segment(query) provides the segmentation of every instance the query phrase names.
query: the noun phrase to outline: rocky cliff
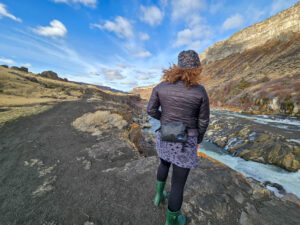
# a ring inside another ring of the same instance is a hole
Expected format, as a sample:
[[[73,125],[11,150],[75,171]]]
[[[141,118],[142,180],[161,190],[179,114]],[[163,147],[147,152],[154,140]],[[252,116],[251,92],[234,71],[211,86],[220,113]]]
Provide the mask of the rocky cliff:
[[[149,99],[151,94],[151,90],[155,87],[156,83],[155,85],[151,85],[142,87],[138,87],[134,88],[131,92],[137,94],[139,94],[141,98],[145,99]]]
[[[212,62],[223,59],[233,54],[240,53],[244,51],[261,45],[265,43],[270,40],[277,38],[283,33],[300,32],[300,1],[295,6],[281,12],[261,22],[255,24],[249,27],[244,29],[237,32],[229,38],[223,41],[218,42],[213,45],[200,54],[200,59],[203,63]]]

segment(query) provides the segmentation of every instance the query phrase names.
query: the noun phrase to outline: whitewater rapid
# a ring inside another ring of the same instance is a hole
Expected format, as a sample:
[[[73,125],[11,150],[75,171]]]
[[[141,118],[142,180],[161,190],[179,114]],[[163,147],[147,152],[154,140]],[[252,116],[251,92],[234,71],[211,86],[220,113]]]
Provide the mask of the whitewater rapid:
[[[200,145],[199,151],[204,153],[209,156],[225,164],[236,171],[240,172],[247,177],[250,177],[262,182],[270,181],[272,183],[277,183],[281,185],[288,193],[292,193],[296,195],[300,198],[300,170],[296,172],[289,172],[283,169],[273,165],[264,164],[256,162],[251,161],[247,161],[239,157],[234,157],[229,154],[223,149],[215,145],[204,140]],[[225,113],[229,116],[233,116],[254,119],[254,122],[262,123],[268,125],[280,127],[280,126],[284,127],[281,129],[286,129],[287,125],[289,130],[300,130],[300,123],[299,119],[295,118],[290,118],[272,117],[272,120],[269,116],[263,115],[257,115],[253,116],[245,115],[237,113]],[[159,127],[159,121],[151,118],[149,122],[153,125],[149,130],[153,132]],[[281,194],[279,194],[277,189],[267,186],[271,190],[279,197],[281,197]],[[300,141],[298,138],[293,141]]]

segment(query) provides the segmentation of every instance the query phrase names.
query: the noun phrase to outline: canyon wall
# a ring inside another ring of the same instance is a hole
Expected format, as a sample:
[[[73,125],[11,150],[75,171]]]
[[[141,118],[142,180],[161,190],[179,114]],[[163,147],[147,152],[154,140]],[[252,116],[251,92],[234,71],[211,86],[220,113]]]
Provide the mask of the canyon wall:
[[[272,39],[278,38],[280,39],[282,33],[300,32],[300,2],[294,5],[294,6],[275,15],[261,22],[255,24],[237,32],[229,38],[223,41],[218,42],[204,51],[200,54],[200,58],[201,62],[205,63],[212,62],[223,59],[231,55],[242,52],[246,50],[263,44]]]

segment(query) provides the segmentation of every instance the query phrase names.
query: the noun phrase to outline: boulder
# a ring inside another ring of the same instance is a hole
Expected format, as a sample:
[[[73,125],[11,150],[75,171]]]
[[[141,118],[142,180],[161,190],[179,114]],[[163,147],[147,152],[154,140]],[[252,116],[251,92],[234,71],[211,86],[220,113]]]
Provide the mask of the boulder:
[[[42,72],[40,75],[39,73],[40,76],[52,79],[59,79],[58,74],[52,71],[46,71]]]
[[[130,125],[129,136],[129,140],[135,144],[138,149],[138,150],[142,150],[140,149],[141,135],[141,126],[139,124],[135,123],[131,123]]]
[[[223,148],[226,146],[228,140],[227,137],[222,137],[220,136],[218,137],[212,142]]]
[[[28,73],[28,68],[24,67],[20,67],[19,70],[20,71]]]

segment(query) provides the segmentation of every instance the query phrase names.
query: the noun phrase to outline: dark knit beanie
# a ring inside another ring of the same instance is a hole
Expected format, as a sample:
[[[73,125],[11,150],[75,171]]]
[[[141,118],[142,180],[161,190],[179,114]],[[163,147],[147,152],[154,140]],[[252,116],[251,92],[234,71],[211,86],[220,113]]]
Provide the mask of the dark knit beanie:
[[[178,65],[179,67],[188,69],[200,67],[201,65],[200,60],[198,55],[195,51],[191,50],[186,50],[188,51],[183,51],[179,53],[178,58]]]

